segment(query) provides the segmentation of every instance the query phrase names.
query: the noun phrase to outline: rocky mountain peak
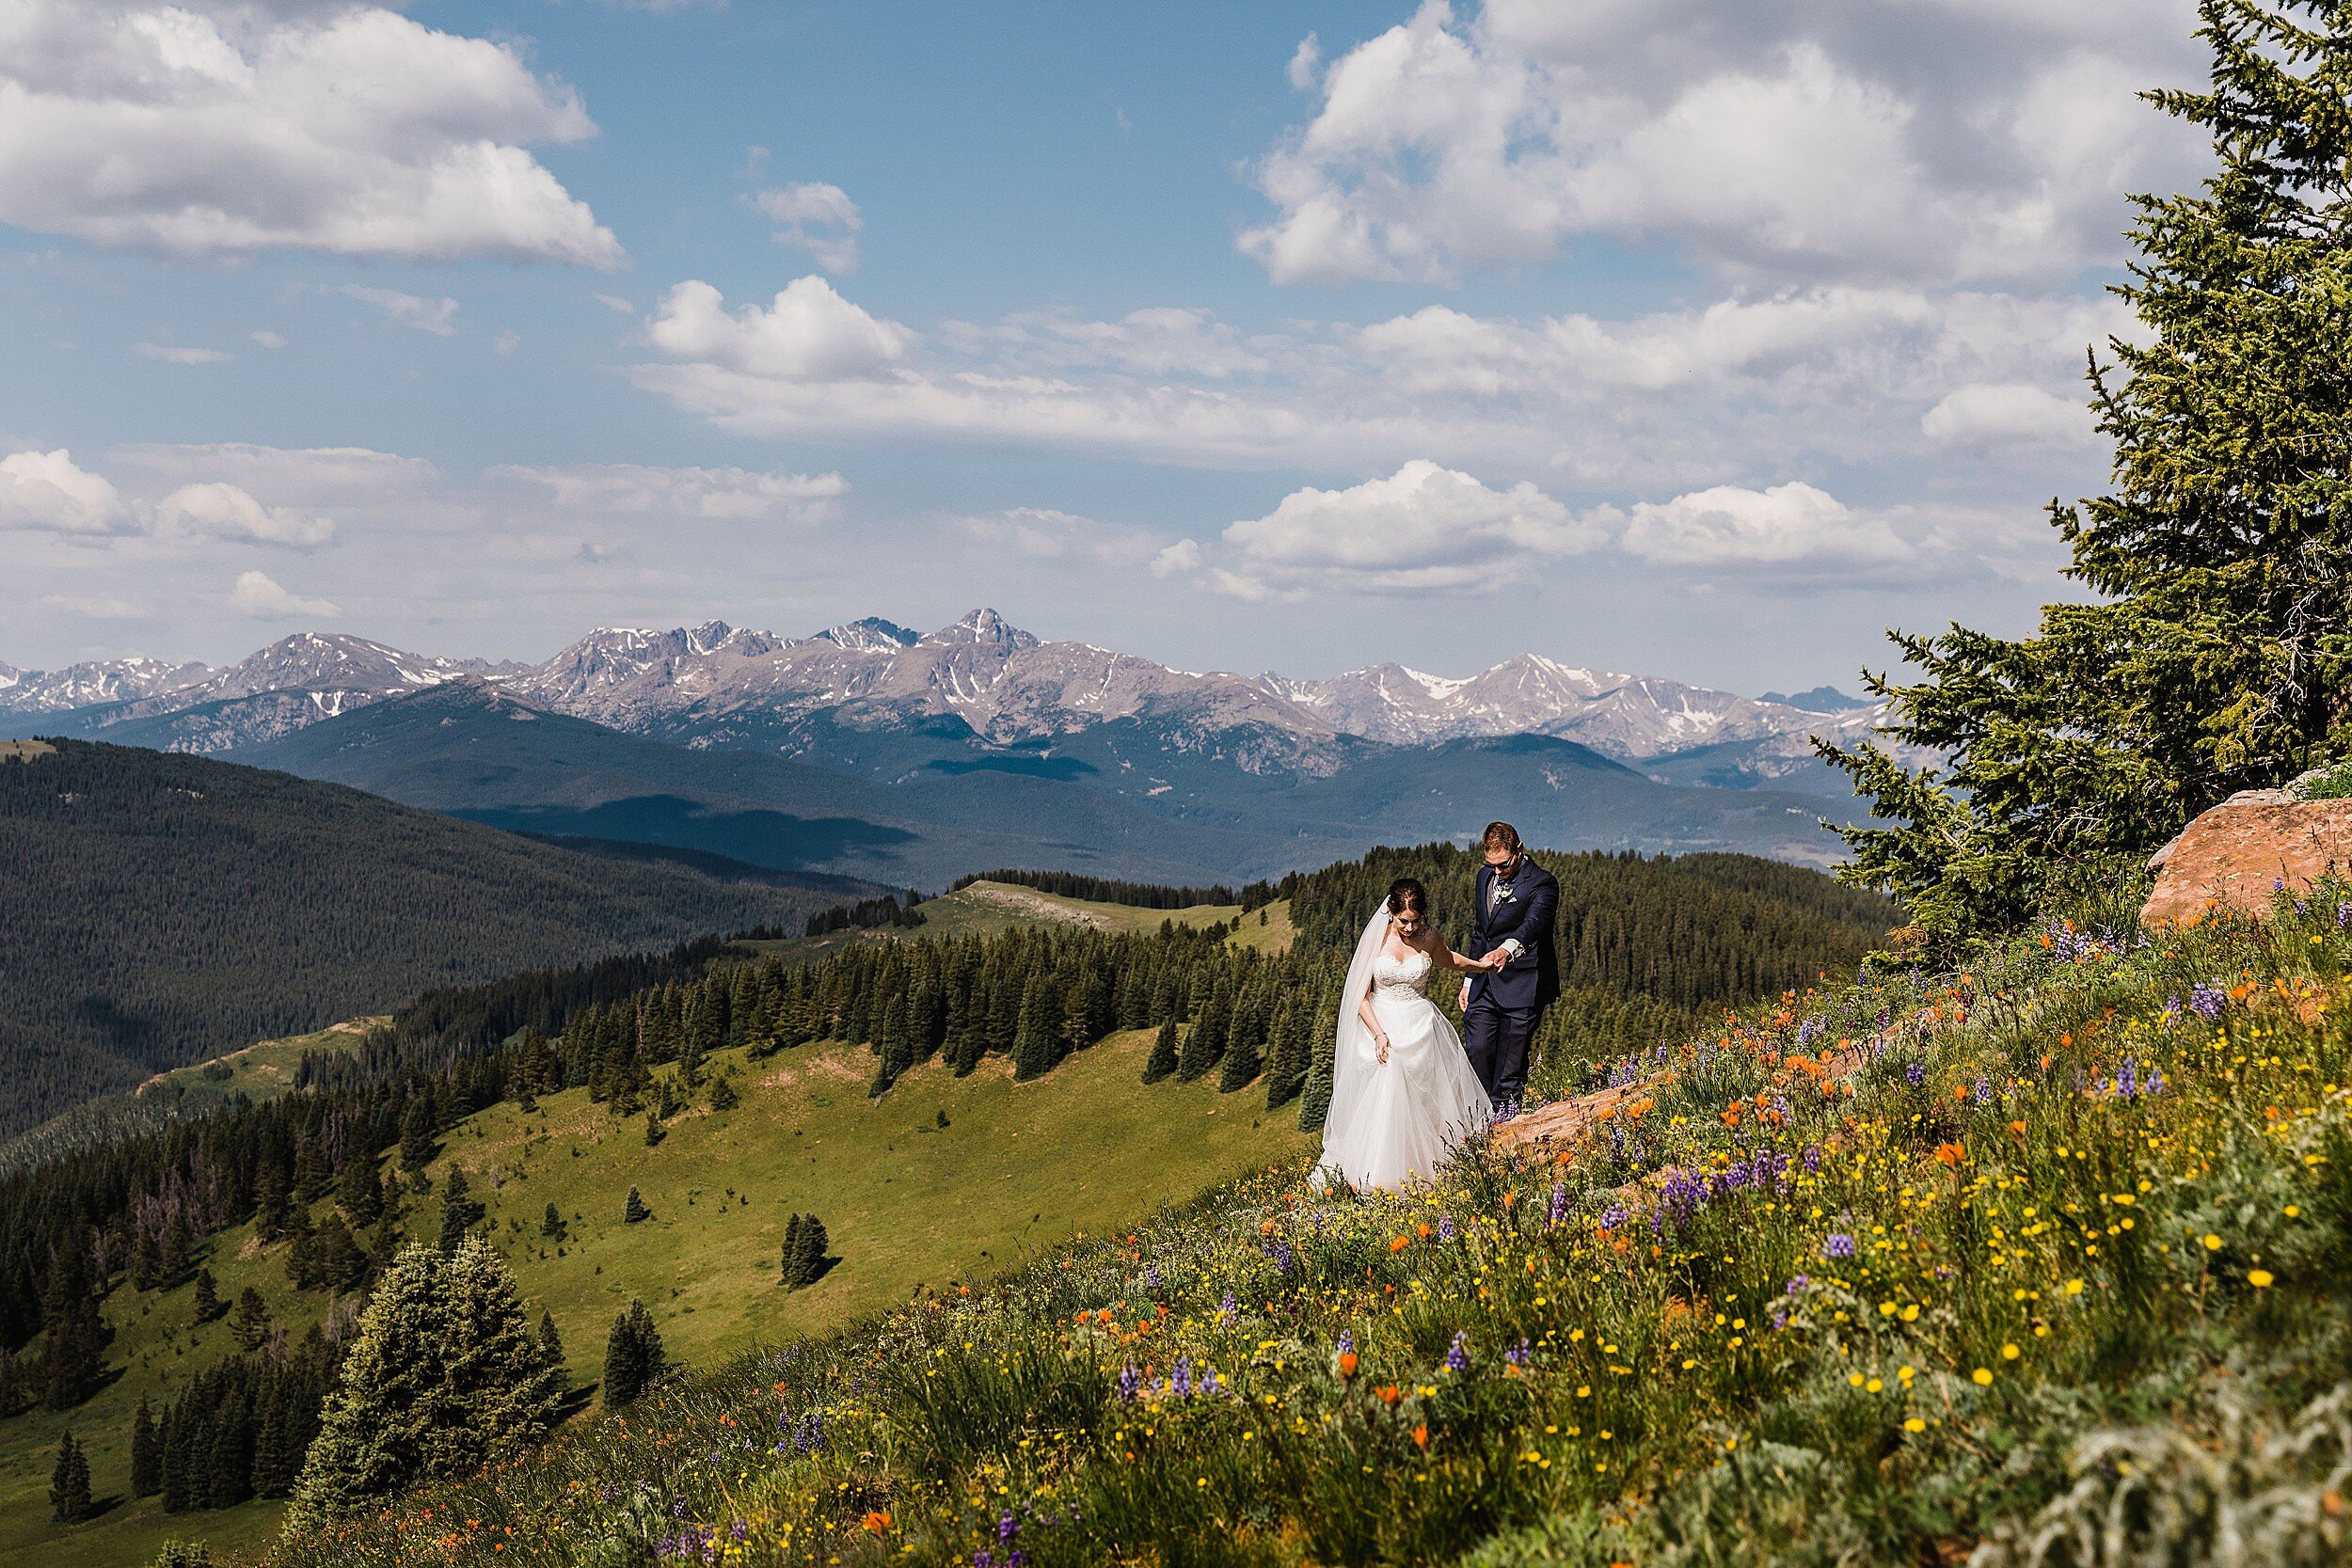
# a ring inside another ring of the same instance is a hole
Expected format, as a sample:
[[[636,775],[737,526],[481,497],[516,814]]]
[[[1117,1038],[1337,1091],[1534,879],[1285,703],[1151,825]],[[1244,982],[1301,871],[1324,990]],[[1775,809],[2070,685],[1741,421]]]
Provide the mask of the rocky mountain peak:
[[[1041,645],[1034,635],[1010,626],[994,609],[979,608],[971,611],[951,626],[919,639],[919,644],[948,645],[974,645],[998,651],[1025,651]]]
[[[818,633],[812,641],[824,641],[848,650],[894,652],[914,644],[918,640],[918,633],[880,617],[865,617]]]

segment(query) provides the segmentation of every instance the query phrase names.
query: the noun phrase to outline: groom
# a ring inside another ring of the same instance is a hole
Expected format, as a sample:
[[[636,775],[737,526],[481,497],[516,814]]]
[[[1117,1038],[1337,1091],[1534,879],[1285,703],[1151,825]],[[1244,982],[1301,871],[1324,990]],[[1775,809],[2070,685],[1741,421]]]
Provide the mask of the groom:
[[[1470,1065],[1490,1096],[1497,1123],[1518,1116],[1526,1078],[1529,1044],[1544,1007],[1558,996],[1559,985],[1553,934],[1559,885],[1550,874],[1528,859],[1517,831],[1508,822],[1489,823],[1483,833],[1484,865],[1477,876],[1473,929],[1465,957],[1494,959],[1496,966],[1465,980],[1462,990],[1465,1047]]]

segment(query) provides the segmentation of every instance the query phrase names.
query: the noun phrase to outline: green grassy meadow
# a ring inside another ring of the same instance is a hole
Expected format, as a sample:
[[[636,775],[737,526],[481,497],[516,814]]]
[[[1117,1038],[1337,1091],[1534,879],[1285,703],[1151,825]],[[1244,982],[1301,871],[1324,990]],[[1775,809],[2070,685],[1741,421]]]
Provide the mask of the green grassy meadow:
[[[706,1367],[758,1346],[833,1329],[904,1300],[920,1285],[941,1288],[1025,1263],[1059,1243],[1132,1222],[1240,1172],[1291,1158],[1311,1145],[1289,1112],[1264,1115],[1261,1091],[1220,1097],[1212,1083],[1139,1085],[1149,1035],[1118,1034],[1036,1082],[1015,1085],[1001,1057],[959,1081],[936,1062],[915,1069],[880,1101],[866,1099],[871,1059],[865,1048],[813,1046],[748,1063],[738,1051],[712,1057],[709,1070],[733,1075],[744,1100],[727,1113],[691,1110],[674,1120],[659,1147],[644,1146],[642,1117],[619,1122],[578,1090],[540,1098],[532,1115],[504,1103],[452,1128],[428,1173],[437,1188],[452,1160],[462,1165],[532,1303],[553,1310],[576,1383],[595,1381],[612,1317],[639,1295],[652,1307],[671,1355]],[[220,1551],[257,1546],[271,1534],[279,1504],[165,1516],[154,1499],[127,1500],[129,1420],[142,1391],[159,1406],[178,1382],[231,1351],[225,1323],[193,1329],[192,1284],[167,1291],[110,1297],[112,1383],[79,1408],[58,1415],[38,1411],[0,1423],[0,1560],[129,1567],[149,1560],[166,1538],[203,1539]],[[242,1227],[220,1237],[203,1257],[225,1301],[258,1287],[276,1320],[299,1334],[327,1310],[326,1298],[289,1288],[282,1243],[264,1248]],[[56,1442],[69,1430],[90,1447],[94,1492],[119,1500],[96,1519],[68,1531],[49,1524],[46,1490]],[[783,1226],[794,1211],[818,1213],[842,1261],[818,1284],[791,1293],[777,1286]],[[409,1196],[408,1233],[430,1234],[438,1221],[437,1198]],[[638,1186],[653,1216],[632,1227],[621,1218],[628,1187]],[[567,1225],[561,1246],[539,1234],[550,1200]],[[266,1052],[237,1070],[259,1072]]]

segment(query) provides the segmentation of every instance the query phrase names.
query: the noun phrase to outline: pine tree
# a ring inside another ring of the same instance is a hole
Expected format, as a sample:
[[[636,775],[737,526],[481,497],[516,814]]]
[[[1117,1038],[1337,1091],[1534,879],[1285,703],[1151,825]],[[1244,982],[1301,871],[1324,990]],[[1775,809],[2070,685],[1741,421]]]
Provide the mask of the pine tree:
[[[268,1337],[269,1321],[262,1298],[254,1287],[249,1286],[241,1291],[232,1318],[230,1333],[240,1349],[248,1352],[257,1351]]]
[[[1217,1065],[1225,1052],[1232,1002],[1229,982],[1220,974],[1213,985],[1206,1004],[1186,1037],[1179,1058],[1178,1078],[1187,1082],[1198,1080]]]
[[[631,1185],[625,1203],[624,1223],[634,1224],[651,1217],[651,1211],[644,1203],[637,1187]]]
[[[338,1202],[352,1227],[358,1230],[373,1224],[381,1216],[385,1201],[378,1165],[373,1154],[355,1149],[348,1156],[338,1183]]]
[[[1311,1061],[1310,1038],[1302,1005],[1295,999],[1286,997],[1277,1009],[1270,1030],[1268,1057],[1265,1069],[1266,1109],[1278,1109],[1300,1094]]]
[[[1221,1093],[1233,1093],[1247,1086],[1258,1078],[1261,1063],[1259,1040],[1263,1021],[1254,1017],[1254,1006],[1250,1010],[1252,1017],[1238,1022],[1223,1057],[1218,1087]]]
[[[444,1253],[453,1253],[472,1226],[484,1216],[485,1207],[469,1196],[469,1184],[463,1168],[453,1164],[449,1168],[443,1186],[438,1243]]]
[[[214,1568],[208,1545],[201,1542],[187,1542],[167,1538],[149,1568]]]
[[[372,1266],[370,1258],[357,1243],[340,1215],[331,1211],[318,1227],[314,1246],[318,1281],[336,1292],[354,1291],[365,1282]]]
[[[667,1135],[658,1112],[648,1111],[644,1127],[644,1143],[648,1148],[658,1147]]]
[[[562,1396],[562,1375],[527,1323],[512,1275],[486,1240],[468,1237],[451,1255],[419,1243],[403,1248],[363,1310],[338,1385],[326,1401],[287,1517],[292,1528],[305,1528],[422,1481],[466,1472],[542,1439],[554,1422]]]
[[[794,1214],[787,1224],[782,1257],[782,1281],[788,1288],[797,1288],[816,1282],[826,1272],[829,1237],[822,1222],[815,1215]]]
[[[87,1454],[69,1432],[62,1437],[54,1467],[49,1494],[53,1522],[63,1524],[77,1523],[92,1515],[92,1499]]]
[[[709,1108],[715,1113],[723,1113],[736,1107],[740,1101],[741,1097],[730,1075],[721,1074],[714,1078],[708,1099]]]
[[[1175,1020],[1171,1015],[1160,1023],[1153,1046],[1142,1073],[1142,1081],[1147,1085],[1158,1082],[1176,1072],[1179,1059],[1178,1027]]]
[[[1047,1072],[1059,1060],[1060,1049],[1058,1008],[1055,1007],[1051,975],[1041,971],[1030,975],[1023,988],[1013,1054],[1016,1081],[1031,1080]]]
[[[539,1232],[543,1238],[560,1241],[565,1236],[566,1227],[554,1202],[550,1200],[546,1205]]]
[[[608,1409],[631,1403],[661,1375],[665,1366],[662,1343],[645,1304],[640,1299],[617,1316],[608,1337],[601,1398]]]
[[[43,1402],[50,1410],[63,1410],[80,1402],[94,1389],[101,1372],[106,1330],[90,1287],[87,1255],[79,1243],[70,1243],[53,1252],[51,1275],[43,1294],[42,1318],[48,1331],[43,1359]]]
[[[195,1323],[199,1324],[208,1323],[223,1314],[226,1308],[217,1292],[216,1283],[209,1268],[199,1269],[196,1279],[192,1302]]]
[[[1310,1065],[1300,1100],[1299,1125],[1302,1131],[1314,1132],[1324,1128],[1332,1094],[1337,1024],[1336,1003],[1327,1002],[1317,1012],[1310,1038],[1311,1050]]]
[[[2352,338],[2352,119],[2344,107],[2352,66],[2352,8],[2339,0],[2204,0],[2200,36],[2213,57],[2209,88],[2146,93],[2159,108],[2209,133],[2217,167],[2195,194],[2138,197],[2132,281],[2116,289],[2141,325],[2091,367],[2091,407],[2115,445],[2110,494],[2049,510],[2090,602],[2045,606],[2036,635],[2014,641],[1957,626],[1939,636],[1891,635],[1918,681],[1867,680],[1891,705],[1891,736],[1949,760],[1915,773],[1877,746],[1820,747],[1892,826],[1849,828],[1847,879],[1902,896],[1921,932],[1944,944],[2023,921],[2046,892],[2117,861],[2129,865],[2235,790],[2271,785],[2352,748],[2352,388],[2339,347]]]
[[[560,1368],[564,1364],[564,1349],[559,1332],[549,1310],[544,1308],[538,1327],[539,1338],[549,1365]]]
[[[135,1499],[155,1495],[162,1487],[162,1453],[160,1437],[148,1399],[143,1395],[134,1415],[129,1442],[131,1496]]]
[[[428,1097],[420,1096],[410,1100],[402,1116],[400,1136],[400,1162],[403,1168],[411,1173],[421,1172],[429,1164],[437,1150],[435,1117]]]

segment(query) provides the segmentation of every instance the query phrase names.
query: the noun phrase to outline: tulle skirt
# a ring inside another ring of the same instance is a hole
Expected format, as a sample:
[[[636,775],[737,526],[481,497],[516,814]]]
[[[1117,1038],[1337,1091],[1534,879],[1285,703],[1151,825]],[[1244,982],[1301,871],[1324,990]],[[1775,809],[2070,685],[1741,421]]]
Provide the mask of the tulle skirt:
[[[1399,1190],[1430,1178],[1454,1149],[1486,1133],[1491,1121],[1491,1101],[1469,1063],[1459,1037],[1438,1007],[1417,990],[1383,986],[1373,992],[1374,1011],[1391,1040],[1387,1063],[1377,1061],[1377,1045],[1361,1030],[1345,1031],[1338,1049],[1359,1052],[1357,1061],[1335,1065],[1334,1099],[1327,1117],[1322,1169],[1359,1189]]]

